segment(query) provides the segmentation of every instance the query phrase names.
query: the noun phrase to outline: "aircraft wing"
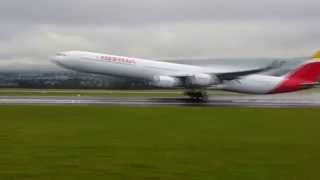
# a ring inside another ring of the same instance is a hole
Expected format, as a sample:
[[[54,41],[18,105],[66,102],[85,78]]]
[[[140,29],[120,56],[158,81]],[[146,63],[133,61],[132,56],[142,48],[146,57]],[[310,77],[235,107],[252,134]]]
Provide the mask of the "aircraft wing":
[[[260,73],[268,71],[274,69],[278,68],[284,64],[286,62],[282,61],[275,61],[270,64],[270,65],[263,67],[259,68],[255,68],[242,70],[236,69],[233,67],[227,68],[229,67],[219,68],[221,67],[215,68],[208,68],[201,72],[204,74],[211,75],[217,77],[220,81],[227,80],[231,80],[239,78],[239,77],[248,75]],[[192,73],[180,74],[179,73],[181,72],[176,72],[179,74],[171,75],[172,76],[182,78],[186,78],[192,76]]]
[[[285,62],[283,61],[274,61],[269,65],[265,67],[253,69],[246,70],[240,71],[229,72],[219,73],[209,73],[216,76],[221,80],[230,80],[237,79],[239,77],[254,74],[265,72],[267,71],[281,67]]]

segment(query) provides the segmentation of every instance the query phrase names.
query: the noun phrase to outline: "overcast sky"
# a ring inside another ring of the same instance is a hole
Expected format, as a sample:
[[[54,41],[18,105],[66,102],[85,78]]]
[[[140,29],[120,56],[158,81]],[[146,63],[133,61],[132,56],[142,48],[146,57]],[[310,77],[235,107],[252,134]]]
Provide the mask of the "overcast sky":
[[[58,51],[73,50],[81,50],[103,52],[111,54],[149,58],[211,57],[278,57],[307,56],[312,54],[315,50],[320,49],[320,21],[319,0],[0,0],[0,63],[5,64],[31,64],[48,63],[48,57]]]

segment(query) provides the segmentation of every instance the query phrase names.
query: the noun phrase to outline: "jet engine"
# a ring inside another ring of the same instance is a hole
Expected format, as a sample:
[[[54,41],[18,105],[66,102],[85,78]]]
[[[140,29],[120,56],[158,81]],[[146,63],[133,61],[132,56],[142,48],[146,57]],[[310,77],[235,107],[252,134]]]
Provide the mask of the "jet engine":
[[[196,74],[191,76],[190,76],[185,79],[185,83],[187,87],[193,87],[191,88],[197,87],[207,87],[212,85],[219,84],[219,80],[216,76],[212,75],[204,74]]]
[[[153,79],[153,80],[151,84],[154,86],[162,88],[173,88],[177,87],[181,85],[181,81],[177,78],[168,76],[155,76]]]

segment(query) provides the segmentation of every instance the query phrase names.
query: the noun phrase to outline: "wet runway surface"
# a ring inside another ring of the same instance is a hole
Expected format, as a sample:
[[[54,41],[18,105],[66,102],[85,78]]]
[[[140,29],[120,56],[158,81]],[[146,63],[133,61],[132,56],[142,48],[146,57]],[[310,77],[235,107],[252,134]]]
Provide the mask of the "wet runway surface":
[[[26,105],[83,105],[122,106],[196,106],[229,107],[275,107],[279,108],[296,107],[302,108],[305,107],[320,107],[320,94],[316,93],[309,94],[291,94],[271,95],[251,96],[253,95],[237,96],[214,96],[209,98],[211,99],[207,102],[194,102],[186,98],[143,98],[137,97],[133,98],[117,97],[41,97],[37,96],[31,97],[30,96],[24,97],[21,96],[17,97],[7,96],[9,97],[0,96],[0,105],[15,105],[19,104]]]

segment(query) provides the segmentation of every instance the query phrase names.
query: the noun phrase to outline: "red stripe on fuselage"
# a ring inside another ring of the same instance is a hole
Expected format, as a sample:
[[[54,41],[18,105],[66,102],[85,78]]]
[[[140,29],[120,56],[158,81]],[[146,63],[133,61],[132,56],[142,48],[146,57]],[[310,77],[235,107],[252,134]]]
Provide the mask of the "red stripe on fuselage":
[[[304,64],[301,66],[296,70],[286,76],[283,82],[270,93],[279,93],[295,91],[302,89],[308,88],[308,86],[302,86],[305,84],[314,84],[319,81],[320,73],[320,62],[318,61],[308,61],[310,62]]]

